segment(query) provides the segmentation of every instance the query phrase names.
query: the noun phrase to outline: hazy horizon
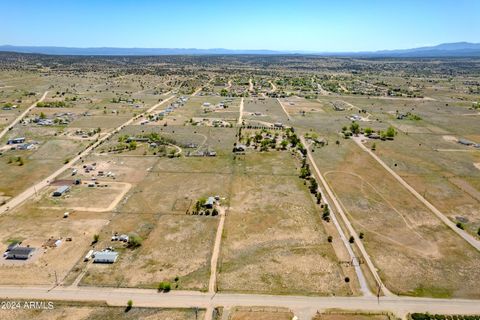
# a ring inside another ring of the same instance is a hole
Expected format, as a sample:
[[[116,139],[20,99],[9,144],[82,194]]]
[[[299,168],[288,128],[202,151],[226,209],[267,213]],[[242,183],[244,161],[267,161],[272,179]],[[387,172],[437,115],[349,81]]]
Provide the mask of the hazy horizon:
[[[207,51],[212,50],[240,51],[263,51],[301,53],[356,53],[367,52],[388,51],[405,50],[421,48],[426,47],[434,47],[440,45],[447,44],[445,43],[440,43],[415,47],[387,49],[370,50],[354,51],[332,51],[327,50],[323,51],[303,50],[278,50],[266,48],[257,49],[241,48],[226,48],[222,47],[210,48],[178,47],[179,48],[169,47],[121,47],[99,46],[91,47],[87,46],[83,47],[79,46],[59,46],[43,45],[39,46],[23,45],[0,44],[0,47],[26,47],[49,48],[57,48],[80,49],[120,49],[131,50],[140,49],[153,50],[157,49],[176,50],[203,50]],[[480,43],[473,43],[459,40],[448,44],[459,43],[463,43],[480,44]]]

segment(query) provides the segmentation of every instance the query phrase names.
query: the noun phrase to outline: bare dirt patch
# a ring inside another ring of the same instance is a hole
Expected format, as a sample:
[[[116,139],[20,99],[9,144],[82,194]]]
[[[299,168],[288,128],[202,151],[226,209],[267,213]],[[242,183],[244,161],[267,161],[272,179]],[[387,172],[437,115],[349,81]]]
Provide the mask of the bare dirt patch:
[[[294,315],[291,311],[285,308],[276,308],[254,307],[237,307],[233,310],[232,310],[228,319],[231,320],[291,320]]]
[[[446,141],[450,142],[454,142],[454,143],[458,142],[458,139],[456,137],[448,135],[445,135],[441,137]]]

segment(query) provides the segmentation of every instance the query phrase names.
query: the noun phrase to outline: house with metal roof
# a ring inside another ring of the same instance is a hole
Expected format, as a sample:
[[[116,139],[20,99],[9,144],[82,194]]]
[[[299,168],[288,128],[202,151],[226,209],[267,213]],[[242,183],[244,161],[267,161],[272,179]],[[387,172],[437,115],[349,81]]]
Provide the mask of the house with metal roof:
[[[14,246],[15,247],[9,249],[6,253],[6,259],[17,260],[26,260],[32,256],[35,250],[35,248],[28,247]]]
[[[7,144],[17,144],[24,143],[25,141],[25,137],[21,137],[17,138],[9,139],[7,142]]]
[[[213,207],[215,203],[215,198],[213,197],[208,197],[207,201],[205,203],[205,207],[208,208],[213,208]]]
[[[70,190],[70,187],[66,185],[62,185],[64,186],[61,186],[56,190],[53,192],[53,196],[55,197],[59,197],[61,196]]]
[[[94,258],[93,262],[96,263],[115,263],[118,257],[118,252],[107,250],[103,250],[105,251],[97,251],[93,253]]]

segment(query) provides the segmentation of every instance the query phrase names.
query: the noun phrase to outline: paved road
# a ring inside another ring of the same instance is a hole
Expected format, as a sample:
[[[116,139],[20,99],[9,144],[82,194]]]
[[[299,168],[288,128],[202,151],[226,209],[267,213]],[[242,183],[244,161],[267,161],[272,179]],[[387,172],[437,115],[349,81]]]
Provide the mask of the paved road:
[[[357,137],[353,137],[353,139],[363,150],[369,154],[383,167],[401,184],[420,201],[437,216],[440,220],[477,250],[480,251],[480,241],[476,239],[469,234],[463,230],[459,229],[451,220],[428,201],[422,196],[402,178],[393,170],[387,165],[373,152],[362,143],[362,137],[361,136]]]
[[[93,144],[85,149],[85,150],[75,157],[68,163],[64,165],[46,178],[30,187],[20,194],[12,198],[4,205],[0,207],[0,214],[12,209],[22,203],[29,198],[33,196],[36,192],[49,185],[50,182],[52,181],[66,170],[70,169],[77,161],[86,156],[103,142],[119,131],[124,127],[130,124],[137,119],[142,115],[144,116],[149,113],[153,112],[155,109],[171,100],[174,96],[172,96],[153,106],[145,112],[130,119],[112,131],[106,134]]]
[[[10,128],[12,128],[26,116],[32,109],[36,107],[37,103],[42,102],[46,97],[48,93],[48,91],[45,91],[41,98],[30,106],[13,121],[6,127],[0,132],[0,139],[2,139],[4,135],[8,132]]]
[[[337,200],[321,173],[316,164],[306,141],[302,135],[300,138],[302,143],[307,150],[307,156],[317,176],[320,180],[321,184],[328,194],[330,198],[335,204],[336,211],[343,213],[342,209],[338,204]],[[352,262],[358,261],[356,256],[341,227],[333,210],[333,207],[326,197],[322,193],[322,198],[331,210],[331,217],[334,224],[337,230],[344,245],[348,252]],[[365,296],[373,296],[370,290],[366,279],[361,268],[357,263],[353,263],[354,267],[359,283],[361,292]]]
[[[382,311],[390,311],[401,317],[410,312],[425,312],[447,314],[480,314],[480,300],[418,298],[404,297],[382,297],[378,302],[376,297],[329,297],[257,295],[253,294],[236,294],[220,293],[214,294],[191,291],[173,291],[169,293],[159,293],[155,290],[143,289],[110,288],[90,287],[57,287],[50,290],[46,287],[29,287],[1,286],[0,291],[0,297],[12,299],[35,299],[81,301],[106,301],[109,305],[125,306],[128,300],[132,299],[134,306],[153,307],[187,308],[196,307],[210,309],[217,306],[223,306],[229,308],[235,306],[261,306],[284,307],[289,308],[299,315],[301,320],[306,320],[318,310],[333,308],[349,310]]]

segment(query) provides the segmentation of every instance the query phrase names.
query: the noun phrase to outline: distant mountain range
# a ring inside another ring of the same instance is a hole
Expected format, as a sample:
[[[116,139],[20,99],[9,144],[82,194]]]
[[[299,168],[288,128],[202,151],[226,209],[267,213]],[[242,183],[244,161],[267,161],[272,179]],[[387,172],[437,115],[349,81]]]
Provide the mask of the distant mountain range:
[[[167,55],[237,55],[241,54],[252,55],[309,55],[350,57],[463,57],[480,57],[480,43],[456,42],[458,43],[446,43],[435,46],[414,48],[410,49],[355,52],[323,52],[301,51],[250,50],[235,50],[218,48],[210,49],[182,48],[125,48],[103,47],[84,48],[66,47],[42,46],[18,46],[4,45],[0,46],[0,51],[9,52],[57,55],[86,55],[119,56],[144,56]]]

